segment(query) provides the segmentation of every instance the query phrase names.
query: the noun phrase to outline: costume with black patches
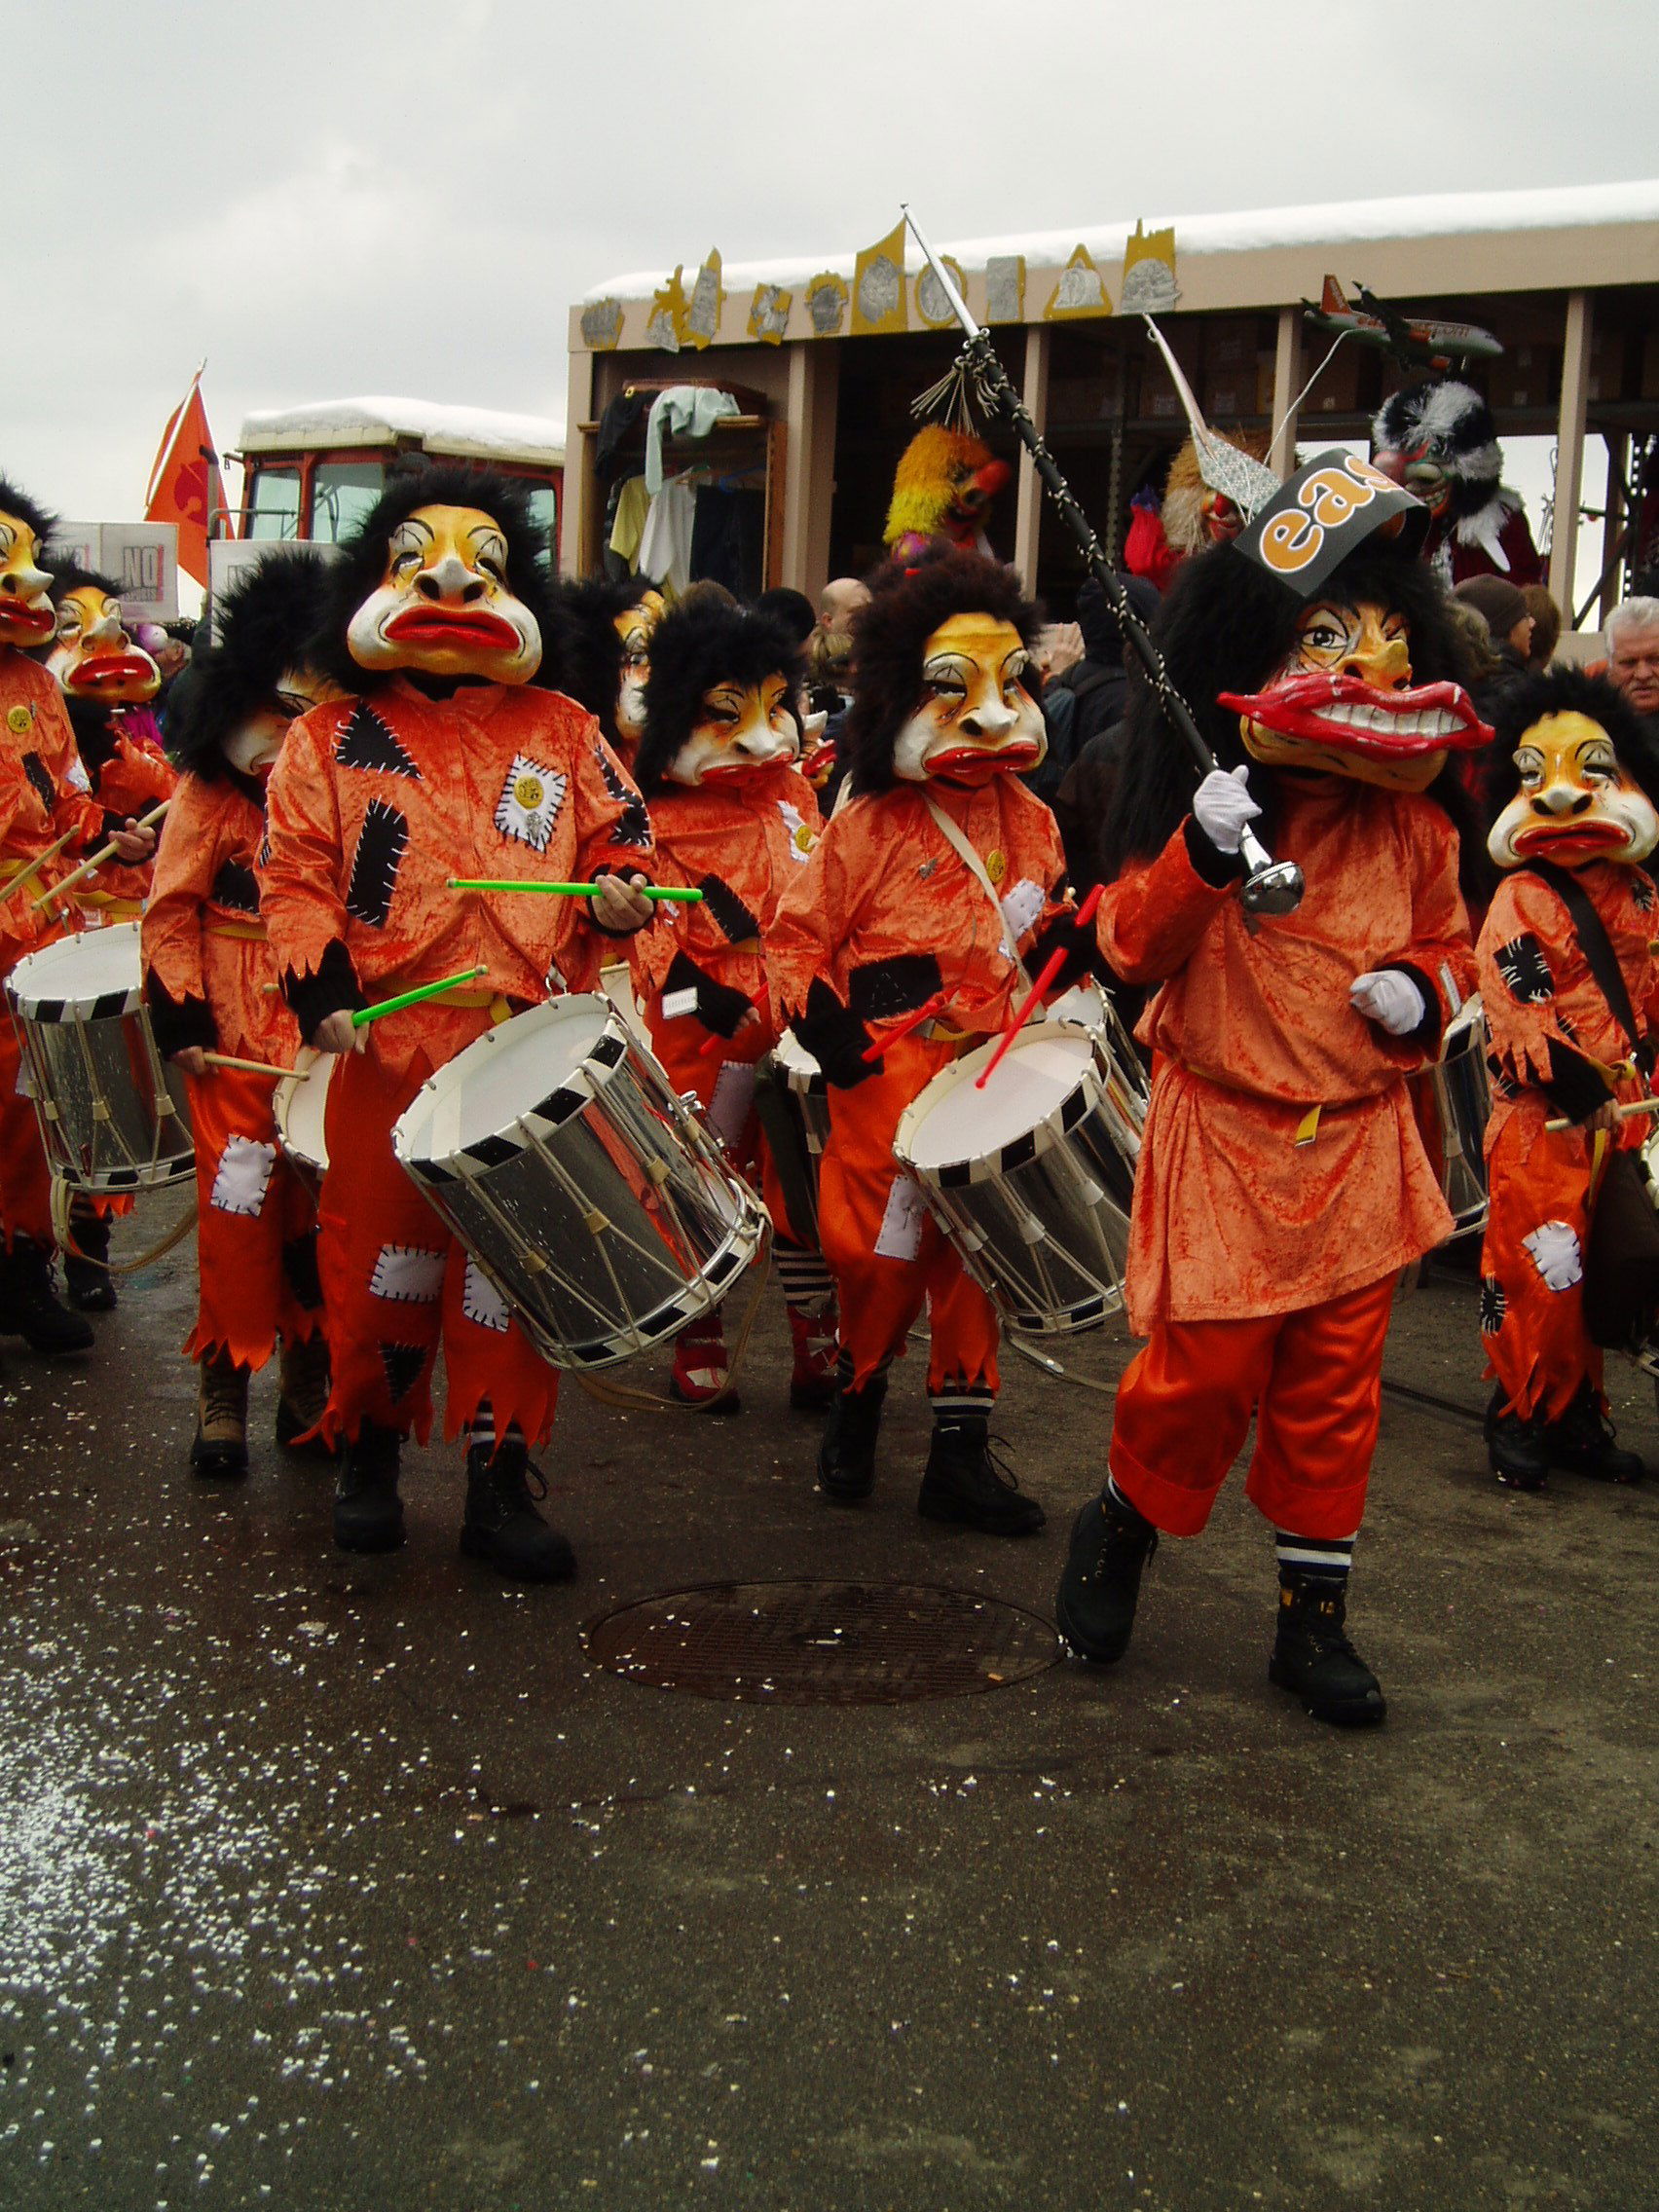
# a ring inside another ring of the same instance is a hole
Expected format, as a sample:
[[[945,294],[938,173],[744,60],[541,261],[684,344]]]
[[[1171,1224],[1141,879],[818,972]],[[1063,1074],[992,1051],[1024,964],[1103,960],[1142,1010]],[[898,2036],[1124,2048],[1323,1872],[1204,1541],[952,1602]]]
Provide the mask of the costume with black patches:
[[[854,624],[854,694],[843,737],[853,794],[831,817],[806,869],[786,895],[770,949],[776,1001],[821,1063],[830,1084],[830,1134],[820,1161],[821,1237],[838,1288],[842,1316],[841,1388],[820,1464],[820,1482],[837,1499],[865,1494],[873,1479],[876,1427],[888,1368],[927,1302],[931,1339],[928,1384],[937,1419],[921,1509],[1006,1533],[1026,1532],[1042,1516],[1004,1483],[986,1456],[985,1421],[998,1386],[995,1311],[923,1207],[916,1184],[897,1166],[892,1148],[899,1118],[936,1073],[1008,1022],[1022,988],[1022,959],[1034,970],[1069,928],[1062,900],[1063,859],[1053,818],[1018,778],[1043,754],[1042,713],[1026,684],[1026,659],[1039,618],[1012,571],[952,551],[879,572]],[[895,1024],[925,1007],[929,1020],[896,1041]]]
[[[1551,1466],[1633,1480],[1641,1462],[1613,1447],[1606,1431],[1602,1357],[1585,1325],[1584,1272],[1599,1193],[1613,1154],[1641,1147],[1652,1124],[1640,1117],[1603,1127],[1610,1105],[1646,1095],[1659,1025],[1659,963],[1653,947],[1654,886],[1647,867],[1659,833],[1659,743],[1610,683],[1567,670],[1514,685],[1500,704],[1487,791],[1493,858],[1504,871],[1477,944],[1494,1084],[1486,1140],[1491,1203],[1482,1255],[1481,1341],[1497,1383],[1486,1421],[1491,1464],[1501,1480],[1523,1489],[1539,1488]],[[1547,1123],[1563,1117],[1573,1125],[1551,1131]],[[1608,1184],[1614,1204],[1631,1197]]]
[[[770,1210],[793,1340],[791,1402],[804,1410],[826,1405],[833,1387],[837,1320],[831,1286],[807,1224],[795,1222],[756,1108],[756,1066],[779,1041],[762,947],[786,890],[804,870],[822,826],[815,794],[798,771],[800,655],[791,636],[776,622],[710,596],[668,612],[652,638],[643,738],[634,763],[655,829],[657,877],[702,891],[701,903],[665,904],[653,929],[635,940],[640,990],[653,1048],[681,1091],[691,1091],[735,1158],[759,1181]],[[677,1341],[673,1391],[685,1402],[727,1402],[728,1362],[718,1309]]]
[[[1399,480],[1429,506],[1434,519],[1424,550],[1445,580],[1455,584],[1478,575],[1497,573],[1519,586],[1544,581],[1544,565],[1534,546],[1520,495],[1500,484],[1503,459],[1491,410],[1476,389],[1456,381],[1430,381],[1395,392],[1377,413],[1372,431],[1377,466]]]

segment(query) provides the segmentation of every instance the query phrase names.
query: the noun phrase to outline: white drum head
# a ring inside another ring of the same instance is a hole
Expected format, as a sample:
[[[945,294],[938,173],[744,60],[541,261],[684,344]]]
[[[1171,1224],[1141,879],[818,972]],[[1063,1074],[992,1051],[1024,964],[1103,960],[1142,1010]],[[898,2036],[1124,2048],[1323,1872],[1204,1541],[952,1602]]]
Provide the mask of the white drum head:
[[[273,1110],[284,1149],[291,1157],[323,1170],[329,1165],[325,1129],[328,1089],[341,1056],[302,1046],[295,1057],[296,1074],[284,1079],[276,1088]]]
[[[989,1157],[1049,1122],[1076,1089],[1094,1060],[1093,1040],[1084,1031],[1043,1024],[1022,1033],[982,1090],[975,1079],[996,1051],[996,1039],[937,1075],[907,1113],[903,1146],[910,1164],[925,1172]]]
[[[823,1087],[823,1073],[820,1065],[792,1030],[785,1029],[773,1049],[772,1057],[785,1074],[792,1088],[802,1091]]]
[[[138,922],[128,922],[66,938],[21,959],[11,973],[9,990],[24,1017],[55,1020],[72,1017],[91,1019],[135,1011],[141,1000],[141,970]]]
[[[1099,983],[1090,978],[1070,987],[1051,1002],[1045,1012],[1044,1018],[1051,1022],[1064,1022],[1098,1030],[1106,1026],[1108,1003],[1106,995]]]
[[[444,1160],[492,1136],[511,1137],[516,1124],[583,1068],[599,1040],[619,1020],[608,997],[576,993],[526,1011],[481,1035],[430,1078],[396,1124],[395,1145],[399,1159]]]

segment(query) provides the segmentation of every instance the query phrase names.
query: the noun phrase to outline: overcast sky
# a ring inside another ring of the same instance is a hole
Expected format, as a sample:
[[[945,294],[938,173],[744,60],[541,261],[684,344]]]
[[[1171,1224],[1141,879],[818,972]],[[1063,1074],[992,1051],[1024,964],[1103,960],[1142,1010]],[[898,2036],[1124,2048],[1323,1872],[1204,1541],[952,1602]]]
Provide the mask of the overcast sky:
[[[212,429],[228,450],[246,410],[375,390],[563,415],[567,306],[611,273],[654,266],[854,248],[885,233],[907,196],[937,239],[1398,193],[1617,181],[1648,173],[1659,94],[1659,9],[1652,0],[719,0],[661,9],[519,0],[0,0],[0,47],[14,129],[0,303],[15,354],[0,385],[0,467],[59,510],[90,520],[135,517],[161,427],[202,356]]]

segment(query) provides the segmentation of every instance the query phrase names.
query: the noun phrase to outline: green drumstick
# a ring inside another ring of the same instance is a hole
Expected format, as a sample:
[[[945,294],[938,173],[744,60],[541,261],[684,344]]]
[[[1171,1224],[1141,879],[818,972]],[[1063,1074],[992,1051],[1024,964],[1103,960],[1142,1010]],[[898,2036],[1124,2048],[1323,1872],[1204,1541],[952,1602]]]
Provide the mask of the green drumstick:
[[[573,897],[591,897],[603,887],[595,882],[551,882],[528,879],[466,879],[447,878],[447,888],[488,892],[526,893]],[[651,901],[700,903],[705,895],[699,889],[647,885],[623,885]]]
[[[351,1017],[353,1028],[363,1028],[380,1019],[409,1007],[439,996],[461,986],[474,981],[488,972],[484,966],[477,966],[458,973],[440,980],[414,988],[374,1005],[353,1011]]]

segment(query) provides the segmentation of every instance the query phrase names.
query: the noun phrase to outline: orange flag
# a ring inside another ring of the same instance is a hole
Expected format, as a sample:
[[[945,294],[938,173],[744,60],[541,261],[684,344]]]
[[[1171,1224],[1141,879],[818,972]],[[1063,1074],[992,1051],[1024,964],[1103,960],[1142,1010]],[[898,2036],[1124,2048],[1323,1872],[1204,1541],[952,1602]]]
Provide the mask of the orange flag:
[[[208,581],[207,543],[214,515],[222,513],[227,502],[200,387],[202,370],[198,370],[186,396],[167,423],[151,475],[145,520],[178,526],[178,565],[205,588]]]

